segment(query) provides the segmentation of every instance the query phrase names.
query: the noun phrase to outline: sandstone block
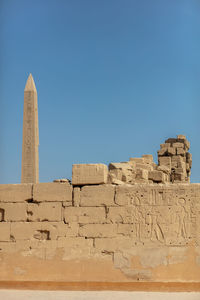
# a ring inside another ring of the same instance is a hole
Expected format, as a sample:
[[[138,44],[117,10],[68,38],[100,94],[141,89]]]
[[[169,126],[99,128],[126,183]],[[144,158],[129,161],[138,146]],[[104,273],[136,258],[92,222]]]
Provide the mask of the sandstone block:
[[[80,199],[81,193],[80,188],[78,187],[74,187],[73,190],[73,206],[78,207],[80,206],[80,201],[81,197]]]
[[[72,170],[72,183],[73,185],[77,185],[102,184],[107,183],[108,175],[108,169],[106,165],[102,164],[74,164]]]
[[[143,179],[148,180],[148,170],[142,169],[136,169],[136,179]]]
[[[63,222],[53,222],[48,224],[50,224],[49,230],[51,231],[51,229],[55,230],[55,236],[62,237],[73,237],[78,236],[79,225],[75,222],[72,222],[68,224],[66,224]]]
[[[131,203],[131,196],[130,196],[133,189],[133,193],[135,191],[134,187],[121,186],[117,186],[116,188],[115,203],[120,206],[124,206],[132,204]]]
[[[180,156],[175,155],[177,156],[172,156],[171,167],[172,168],[177,168],[183,161],[184,163],[184,157],[183,157],[179,155]]]
[[[0,184],[0,202],[23,202],[32,199],[32,184]]]
[[[41,228],[41,224],[39,223],[19,222],[15,222],[17,223],[11,223],[11,235],[12,235],[14,240],[28,240],[32,238],[33,238],[33,234],[34,230],[40,229]]]
[[[11,234],[10,227],[10,223],[0,222],[0,241],[10,241],[10,232]]]
[[[150,171],[149,174],[149,180],[153,180],[155,182],[164,182],[165,180],[164,173],[162,171],[158,171],[154,170],[155,171]]]
[[[186,154],[186,160],[189,164],[190,161],[192,161],[192,154],[188,152]]]
[[[165,156],[169,153],[167,151],[168,147],[165,147],[161,148],[161,149],[157,151],[159,158],[161,156]]]
[[[150,171],[153,170],[153,166],[150,164],[144,163],[146,164],[136,163],[136,169],[142,169]],[[136,172],[137,174],[137,171]]]
[[[117,233],[121,235],[133,237],[136,237],[136,225],[134,224],[118,224]]]
[[[114,196],[115,188],[113,185],[102,185],[98,186],[85,186],[81,188],[81,195],[80,206],[115,206],[114,200]]]
[[[180,139],[186,140],[186,136],[184,135],[177,135],[177,138]]]
[[[110,207],[108,213],[107,220],[112,223],[127,223],[129,224],[134,223],[134,207]]]
[[[184,148],[184,143],[177,142],[173,144],[173,147],[178,148]]]
[[[31,240],[35,239],[40,240],[53,240],[57,239],[57,231],[55,227],[48,222],[11,222],[11,229],[10,231],[12,236],[14,240]]]
[[[177,155],[181,155],[184,156],[186,152],[183,148],[177,148]]]
[[[14,242],[10,242],[8,241],[4,242],[6,241],[1,242],[0,240],[0,253],[8,253],[6,254],[15,253],[16,251],[16,243]]]
[[[168,155],[173,156],[171,155],[176,155],[176,148],[172,147],[168,147],[167,150]],[[179,149],[179,148],[178,147],[178,149]]]
[[[167,138],[169,139],[165,140],[165,143],[169,143],[172,144],[177,142],[177,138]]]
[[[79,230],[79,235],[81,236],[93,238],[91,237],[115,237],[117,233],[117,226],[114,224],[88,224],[81,226]]]
[[[29,203],[28,206],[27,210],[28,220],[31,221],[61,221],[62,217],[62,204],[58,202],[50,202],[52,203],[43,202],[43,203],[36,204],[38,203]]]
[[[128,249],[132,247],[133,245],[133,240],[128,237],[118,237],[114,238],[95,238],[95,247],[97,250],[104,251],[112,251],[110,252],[119,251],[117,250],[121,251],[123,249]]]
[[[171,173],[171,169],[168,167],[164,165],[161,165],[157,167],[158,172],[159,171],[163,171],[162,172],[169,175]]]
[[[136,157],[134,158],[130,158],[130,161],[134,161],[136,163],[140,163],[144,164],[145,163],[145,159],[143,157],[141,158]]]
[[[64,218],[66,223],[76,222],[79,223],[84,224],[101,223],[105,223],[106,221],[106,215],[105,208],[103,207],[66,207],[64,211]]]
[[[142,158],[144,158],[144,163],[147,164],[152,164],[153,162],[153,155],[147,154],[143,155],[142,154]]]
[[[178,174],[184,174],[186,177],[186,169],[184,168],[179,167],[181,168],[176,168],[175,173]]]
[[[170,170],[171,168],[171,157],[167,156],[161,156],[163,157],[159,157],[158,160],[160,166],[165,165],[163,166],[167,166]]]
[[[174,181],[176,182],[177,180],[177,182],[181,181],[185,181],[186,179],[186,175],[185,174],[181,174],[175,173],[174,176]]]
[[[163,149],[161,148],[166,148],[170,147],[171,144],[169,143],[163,143],[165,144],[160,144],[160,148]]]
[[[58,247],[61,248],[69,248],[76,247],[74,248],[91,247],[91,248],[93,247],[93,243],[92,239],[86,239],[82,237],[70,238],[65,239],[67,238],[60,237],[59,239],[58,237]]]
[[[131,163],[127,162],[124,162],[120,163],[110,163],[109,166],[109,173],[110,175],[114,175],[115,178],[122,181],[127,182],[127,183],[132,182],[133,166]]]
[[[27,203],[0,203],[0,221],[26,221],[27,219],[27,212],[26,214]]]
[[[72,206],[72,186],[67,183],[61,183],[53,182],[51,183],[44,183],[34,184],[33,189],[33,197],[34,201],[39,202],[55,202],[57,201],[62,202],[66,201],[71,203]]]

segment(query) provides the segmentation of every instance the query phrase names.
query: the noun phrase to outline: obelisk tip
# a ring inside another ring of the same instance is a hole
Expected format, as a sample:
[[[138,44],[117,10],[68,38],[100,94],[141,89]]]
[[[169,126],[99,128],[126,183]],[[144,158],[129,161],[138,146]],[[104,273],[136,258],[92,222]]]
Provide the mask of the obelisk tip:
[[[31,73],[30,73],[28,78],[26,84],[24,91],[35,91],[36,93],[36,87]]]

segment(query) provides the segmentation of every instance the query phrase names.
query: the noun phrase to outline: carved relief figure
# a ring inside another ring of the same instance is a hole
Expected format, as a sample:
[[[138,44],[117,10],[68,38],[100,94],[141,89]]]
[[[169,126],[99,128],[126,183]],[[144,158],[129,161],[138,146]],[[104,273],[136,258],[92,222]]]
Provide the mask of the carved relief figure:
[[[161,216],[159,211],[152,211],[150,212],[151,222],[151,232],[150,239],[153,241],[158,240],[156,241],[164,242],[164,236],[163,232],[161,228],[161,226],[158,220],[158,216],[159,217]]]
[[[178,227],[177,238],[183,237],[185,240],[188,236],[187,229],[189,230],[186,225],[186,221],[189,213],[188,209],[186,209],[185,203],[185,199],[183,198],[179,198],[177,202],[178,205],[177,206],[176,216],[178,223]]]

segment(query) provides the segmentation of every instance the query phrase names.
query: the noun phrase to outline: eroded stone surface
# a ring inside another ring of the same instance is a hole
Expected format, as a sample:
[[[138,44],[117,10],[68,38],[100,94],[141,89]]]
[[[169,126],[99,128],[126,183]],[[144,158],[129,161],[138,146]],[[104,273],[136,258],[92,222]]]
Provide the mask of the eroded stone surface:
[[[75,185],[79,185],[96,184],[100,184],[107,183],[108,177],[108,169],[106,165],[102,164],[74,164],[72,170],[72,184]]]
[[[51,202],[60,201],[65,202],[63,201],[70,202],[72,206],[72,186],[67,183],[60,183],[55,182],[51,183],[43,183],[35,184],[33,187],[33,200],[37,202],[45,202],[53,201]]]

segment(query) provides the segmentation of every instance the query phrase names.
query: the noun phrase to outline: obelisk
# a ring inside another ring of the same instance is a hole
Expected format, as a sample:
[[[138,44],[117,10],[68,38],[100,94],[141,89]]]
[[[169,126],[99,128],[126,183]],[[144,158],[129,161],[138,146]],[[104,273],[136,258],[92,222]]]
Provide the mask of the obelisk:
[[[21,179],[21,183],[39,183],[39,159],[38,150],[39,142],[38,115],[37,92],[33,78],[31,73],[26,83],[24,94],[24,102],[23,125],[23,133],[22,156],[22,166]]]

